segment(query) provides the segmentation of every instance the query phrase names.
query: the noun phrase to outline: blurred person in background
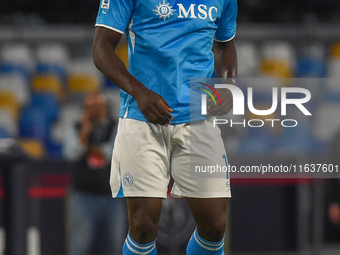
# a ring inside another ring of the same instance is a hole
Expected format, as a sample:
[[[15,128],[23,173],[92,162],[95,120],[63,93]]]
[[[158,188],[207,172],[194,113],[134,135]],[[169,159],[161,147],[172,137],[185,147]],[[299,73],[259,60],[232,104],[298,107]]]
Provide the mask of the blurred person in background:
[[[74,163],[72,192],[70,192],[70,213],[69,211],[71,225],[69,243],[69,255],[84,255],[89,254],[99,229],[102,229],[101,235],[105,239],[101,241],[107,255],[121,254],[121,246],[124,240],[122,233],[125,233],[125,208],[124,201],[120,199],[112,199],[109,183],[110,169],[110,163],[113,146],[116,133],[116,121],[110,116],[109,111],[108,103],[104,95],[99,93],[92,93],[86,97],[82,114],[80,120],[68,129],[64,146],[64,157],[68,160]]]
[[[329,180],[328,185],[328,196],[330,204],[329,203],[328,211],[328,215],[329,219],[333,224],[339,226],[340,228],[340,175],[339,178],[334,178]],[[330,149],[330,163],[334,165],[340,165],[340,129],[336,134],[331,140]]]

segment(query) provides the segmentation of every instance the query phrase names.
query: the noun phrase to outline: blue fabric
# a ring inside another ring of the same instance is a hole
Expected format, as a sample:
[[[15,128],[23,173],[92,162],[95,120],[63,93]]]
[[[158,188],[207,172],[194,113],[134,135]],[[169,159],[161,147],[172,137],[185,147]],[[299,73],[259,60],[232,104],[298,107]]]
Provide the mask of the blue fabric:
[[[176,124],[205,119],[202,115],[190,116],[190,78],[211,78],[214,71],[214,56],[211,50],[213,45],[213,39],[224,41],[232,39],[236,32],[237,0],[218,0],[211,2],[204,0],[197,1],[187,0],[155,0],[101,0],[96,25],[105,27],[122,33],[126,30],[129,47],[129,72],[147,87],[163,97],[174,111],[172,124]],[[127,117],[139,120],[146,121],[146,119],[140,111],[135,100],[127,93],[121,90],[121,106],[120,117],[124,117],[127,111]]]
[[[156,243],[156,239],[152,242],[147,244],[140,244],[133,240],[129,232],[128,235],[124,243],[123,250],[123,255],[133,255],[137,254],[150,255],[157,255]]]
[[[223,239],[219,242],[214,242],[208,241],[204,239],[198,234],[197,229],[196,229],[192,235],[189,242],[187,246],[186,254],[189,255],[224,255],[224,236]]]
[[[121,249],[127,229],[127,223],[124,200],[119,199],[114,199],[110,196],[94,195],[81,192],[74,192],[71,196],[70,203],[71,227],[71,231],[68,255],[85,255],[90,254],[97,232],[95,231],[101,231],[102,240],[101,240],[105,254],[121,254]]]

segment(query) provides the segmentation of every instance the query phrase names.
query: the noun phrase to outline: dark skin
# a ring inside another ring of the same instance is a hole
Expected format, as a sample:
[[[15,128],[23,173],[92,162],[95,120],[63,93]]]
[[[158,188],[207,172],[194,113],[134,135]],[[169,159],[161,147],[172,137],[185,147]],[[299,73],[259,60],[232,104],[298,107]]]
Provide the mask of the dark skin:
[[[93,50],[94,62],[98,69],[103,72],[103,74],[115,84],[116,84],[135,99],[139,108],[148,121],[155,124],[165,125],[170,124],[173,118],[171,114],[173,111],[163,97],[148,89],[140,82],[128,72],[124,64],[115,52],[115,49],[122,35],[121,34],[98,26],[95,31],[93,46]]]
[[[167,125],[171,123],[172,117],[171,112],[173,111],[163,97],[148,89],[134,77],[129,73],[121,59],[116,54],[115,49],[121,38],[122,34],[100,27],[96,27],[93,44],[93,49],[94,63],[100,71],[115,84],[128,93],[135,99],[141,111],[149,122],[154,124]],[[158,224],[161,212],[162,198],[151,198],[129,197],[127,201],[130,234],[135,241],[142,244],[150,243],[156,238],[158,230]],[[186,198],[197,225],[198,233],[205,239],[211,241],[220,241],[223,237],[226,224],[227,198]],[[236,50],[232,40],[228,42],[214,42],[213,51],[215,55],[215,67],[218,74],[221,78],[236,78],[237,70]],[[222,115],[228,113],[232,107],[232,101],[230,92],[225,90],[217,90],[222,100],[222,105],[212,106],[207,110],[210,115]]]

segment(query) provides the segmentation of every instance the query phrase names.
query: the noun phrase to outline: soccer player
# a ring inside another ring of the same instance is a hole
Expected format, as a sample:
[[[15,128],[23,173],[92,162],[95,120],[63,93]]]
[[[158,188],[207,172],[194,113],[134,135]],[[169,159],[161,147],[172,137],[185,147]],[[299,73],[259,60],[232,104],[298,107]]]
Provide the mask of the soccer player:
[[[124,195],[128,207],[129,231],[123,247],[123,254],[157,254],[155,243],[161,211],[162,199],[167,198],[167,187],[171,173],[175,182],[172,188],[172,195],[186,198],[197,226],[187,246],[187,255],[223,254],[227,199],[231,196],[230,187],[225,178],[192,178],[190,174],[190,164],[205,165],[223,165],[225,152],[219,129],[212,127],[212,116],[223,115],[231,109],[230,94],[218,91],[223,103],[207,107],[209,115],[192,118],[190,114],[190,78],[209,78],[213,76],[214,71],[222,78],[235,78],[237,70],[236,52],[233,40],[236,32],[237,0],[161,0],[110,0],[102,0],[97,18],[93,46],[95,64],[107,78],[121,88],[121,104],[119,125],[114,147],[110,181],[113,197]],[[129,47],[129,71],[114,51],[125,30]],[[190,150],[190,142],[195,136],[200,144],[206,145],[207,150]]]

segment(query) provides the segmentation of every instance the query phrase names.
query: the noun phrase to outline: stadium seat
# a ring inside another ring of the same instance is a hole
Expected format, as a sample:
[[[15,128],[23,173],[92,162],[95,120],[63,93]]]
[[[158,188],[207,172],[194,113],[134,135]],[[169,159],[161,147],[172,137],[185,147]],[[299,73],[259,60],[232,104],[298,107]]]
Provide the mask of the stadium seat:
[[[60,109],[56,98],[53,94],[47,93],[42,93],[38,94],[33,94],[30,106],[26,108],[23,112],[23,116],[20,124],[25,126],[20,126],[21,136],[26,137],[31,137],[39,139],[43,144],[45,149],[49,156],[57,157],[61,157],[61,144],[55,142],[52,137],[52,132],[51,132],[54,122],[58,120]],[[35,128],[34,123],[37,121],[41,126],[41,130]],[[31,115],[33,119],[34,119],[32,124],[28,119]],[[38,134],[39,131],[42,134]],[[36,116],[38,114],[41,116]]]
[[[30,100],[30,94],[28,80],[22,75],[13,73],[11,74],[0,74],[0,90],[4,90],[11,91],[16,97],[18,101],[21,106],[28,104]]]
[[[17,122],[16,117],[15,119],[13,115],[8,109],[4,108],[0,108],[0,128],[2,129],[3,133],[7,133],[10,134],[11,137],[15,137],[17,134],[18,133]]]
[[[315,114],[314,113],[313,130],[313,134],[315,138],[319,141],[324,142],[329,142],[335,134],[340,128],[340,121],[339,114],[340,104],[338,103],[324,103],[319,105]]]
[[[29,139],[25,138],[27,139],[19,139],[19,144],[24,151],[25,151],[28,156],[35,158],[42,158],[45,154],[45,149],[43,144],[40,140],[36,139]]]
[[[331,56],[333,59],[337,59],[340,60],[340,42],[336,43],[334,43],[331,48]]]
[[[31,71],[32,71],[35,63],[31,48],[27,44],[23,43],[7,43],[0,48],[0,59],[2,62],[16,64],[16,65],[20,65],[26,68]]]
[[[19,131],[20,137],[27,138],[35,138],[45,142],[49,138],[50,130],[50,124],[48,118],[48,116],[46,116],[46,112],[42,109],[30,107],[25,107],[22,111],[21,117],[19,125],[20,133]]]
[[[340,88],[339,84],[340,76],[340,43],[336,43],[331,47],[330,54],[330,58],[328,61],[328,77],[325,88],[325,98],[326,102],[331,103],[339,103],[340,101]]]
[[[23,65],[19,63],[14,63],[6,62],[2,61],[4,62],[0,62],[0,73],[4,74],[15,75],[20,75],[24,77],[26,78],[24,79],[30,80],[31,76],[31,72],[28,68]]]
[[[74,102],[70,104],[65,104],[61,106],[60,115],[57,122],[53,125],[51,133],[51,136],[52,140],[60,143],[64,141],[64,136],[67,129],[69,127],[78,120],[80,119],[81,115],[81,106],[83,101],[76,103]]]
[[[39,109],[44,112],[45,116],[47,117],[49,122],[54,122],[52,121],[58,120],[57,119],[59,115],[59,106],[57,100],[53,94],[45,93],[42,93],[38,94],[33,94],[32,97],[30,107]]]
[[[71,60],[68,71],[69,75],[81,76],[85,75],[89,75],[93,77],[93,79],[97,81],[100,86],[103,82],[104,76],[95,66],[93,62],[92,56],[90,57],[76,58]]]
[[[61,80],[66,82],[66,80],[68,65],[70,61],[69,54],[67,49],[64,45],[52,43],[48,44],[45,43],[37,46],[36,50],[36,54],[37,62],[36,69],[37,73],[42,74],[50,74],[58,76]]]
[[[50,157],[57,158],[61,158],[63,157],[62,152],[63,144],[61,143],[56,142],[50,139],[48,139],[45,143],[45,145],[46,151]]]
[[[7,109],[15,119],[18,117],[19,109],[20,104],[19,104],[18,100],[15,95],[10,91],[4,90],[0,90],[0,108],[5,109]]]
[[[239,153],[244,154],[260,154],[269,153],[271,150],[275,138],[271,133],[270,129],[267,127],[263,127],[259,128],[248,128],[246,134],[240,140],[238,151]]]
[[[101,73],[94,65],[92,57],[78,57],[80,58],[75,58],[70,61],[68,72],[72,74],[88,74],[101,75]]]
[[[340,77],[330,77],[324,82],[326,83],[325,90],[325,101],[329,103],[340,103],[340,90],[339,81]]]
[[[113,116],[118,119],[120,108],[120,91],[116,89],[106,88],[108,89],[103,90],[103,92],[106,96],[108,100],[110,109],[111,111],[112,116]]]
[[[2,127],[1,126],[1,122],[0,125],[0,138],[12,138],[12,136],[8,131],[8,130]]]
[[[328,72],[328,76],[331,77],[340,77],[340,59],[335,58],[331,58],[329,61]]]
[[[323,45],[319,44],[313,44],[311,45],[303,45],[303,46],[299,51],[296,68],[296,76],[299,77],[317,77],[321,78],[326,77],[327,68],[326,66],[325,51]]]
[[[308,123],[301,121],[297,121],[299,122],[296,127],[286,128],[282,128],[282,132],[277,139],[273,151],[278,153],[289,154],[301,154],[314,152],[315,149],[313,136],[311,135],[310,126]]]
[[[262,53],[262,59],[260,65],[260,70],[262,75],[267,76],[272,76],[280,78],[291,78],[293,75],[293,71],[295,67],[295,55],[292,47],[288,43],[280,42],[271,42],[273,43],[268,43],[263,46]]]
[[[88,93],[98,91],[100,88],[98,77],[92,74],[71,74],[69,75],[68,84],[68,89],[69,93]]]
[[[279,88],[282,82],[282,79],[275,77],[254,77],[256,78],[251,78],[239,79],[244,82],[240,85],[247,92],[247,88],[251,87],[253,88],[253,92],[254,94],[258,93],[271,95],[270,96],[271,99],[272,97],[272,89],[275,88]]]
[[[252,127],[249,125],[260,126],[261,123],[258,121],[252,122],[245,127],[246,131],[245,135],[241,138],[239,146],[239,152],[245,154],[258,154],[265,153],[270,151],[275,140],[275,134],[278,128],[276,123],[272,128],[272,122],[265,120],[268,119],[277,119],[275,113],[269,115],[263,116],[256,115],[250,112],[246,112],[246,120],[262,120],[264,124],[262,127]],[[269,109],[271,105],[271,101],[269,104],[259,103],[254,101],[254,107],[257,109]]]
[[[43,43],[45,44],[41,44],[36,47],[36,58],[38,62],[49,63],[58,64],[65,67],[67,66],[70,60],[69,54],[68,50],[66,46],[62,44],[50,43]]]
[[[64,98],[64,90],[58,77],[54,75],[38,75],[33,78],[32,84],[33,92],[38,93],[50,93],[55,94],[57,98],[62,99]]]
[[[246,42],[241,42],[236,44],[238,64],[238,77],[253,77],[258,75],[258,61],[259,61],[257,53],[256,48],[253,44]]]

